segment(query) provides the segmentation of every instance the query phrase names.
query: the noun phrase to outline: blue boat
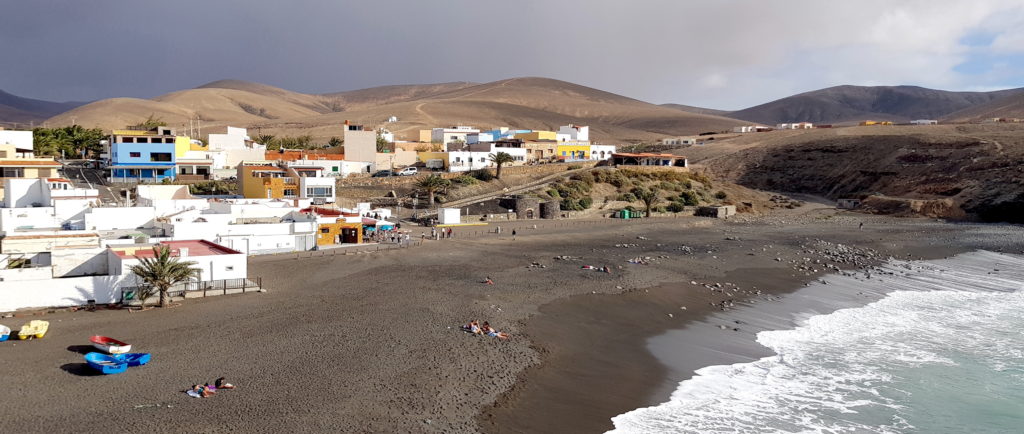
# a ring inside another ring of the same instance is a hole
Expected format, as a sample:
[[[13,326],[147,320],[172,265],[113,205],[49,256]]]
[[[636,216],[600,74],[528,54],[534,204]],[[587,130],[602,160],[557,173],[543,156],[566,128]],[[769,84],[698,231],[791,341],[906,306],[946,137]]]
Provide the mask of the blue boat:
[[[6,341],[9,337],[11,332],[11,329],[3,325],[0,325],[0,342]]]
[[[84,357],[88,365],[92,368],[104,374],[116,374],[125,372],[128,367],[128,363],[109,355],[95,352],[89,352]]]
[[[150,353],[127,353],[125,354],[121,354],[113,355],[112,357],[127,364],[130,367],[140,366],[146,364],[150,361],[151,357]]]

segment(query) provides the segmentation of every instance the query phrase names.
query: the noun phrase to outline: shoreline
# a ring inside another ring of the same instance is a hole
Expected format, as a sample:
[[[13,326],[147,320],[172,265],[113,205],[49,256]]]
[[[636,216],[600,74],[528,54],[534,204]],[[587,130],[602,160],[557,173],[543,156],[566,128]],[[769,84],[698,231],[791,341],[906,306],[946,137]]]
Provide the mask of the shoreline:
[[[690,324],[719,308],[710,304],[791,290],[825,273],[825,266],[802,258],[824,258],[835,249],[846,253],[831,258],[854,268],[886,257],[904,243],[922,247],[911,255],[939,254],[935,247],[950,244],[970,248],[1003,245],[1024,245],[1021,228],[1012,226],[952,225],[923,220],[818,214],[804,217],[784,216],[725,222],[705,219],[563,222],[522,230],[517,241],[495,235],[428,243],[424,247],[370,255],[345,255],[304,258],[250,258],[252,274],[263,277],[267,292],[190,301],[177,308],[130,315],[123,311],[63,312],[44,316],[52,323],[46,339],[0,345],[6,364],[0,368],[11,390],[24,391],[9,403],[10,416],[0,420],[0,432],[65,432],[72,414],[79,430],[93,433],[110,424],[127,424],[155,432],[181,432],[199,421],[213,429],[271,432],[468,432],[495,431],[494,424],[479,414],[497,406],[509,418],[541,425],[550,420],[525,413],[522,402],[564,410],[553,415],[570,432],[584,431],[595,422],[609,428],[611,416],[665,400],[658,396],[674,389],[673,372],[645,348],[649,338]],[[93,376],[82,370],[81,350],[92,333],[115,337],[154,355],[151,364],[114,376]],[[188,399],[180,390],[224,375],[240,389],[205,400]],[[508,341],[470,336],[457,328],[472,319],[486,320],[513,336]],[[594,350],[605,356],[606,366],[575,370],[591,377],[536,377],[560,365],[581,366],[572,357],[598,362]],[[567,396],[525,399],[533,387],[546,385],[571,391]],[[612,380],[610,389],[585,394],[593,409],[572,399],[597,380]],[[714,328],[708,336],[754,335],[740,324],[741,332]],[[628,353],[640,358],[628,371],[617,356]],[[583,265],[611,266],[612,274],[589,271]],[[544,340],[556,335],[567,341],[563,347]],[[495,286],[480,284],[485,276],[493,277]],[[509,431],[524,425],[498,423]],[[638,256],[650,265],[628,263]],[[579,339],[576,332],[587,332],[591,338]]]
[[[885,293],[853,294],[815,283],[835,273],[861,273],[890,259],[936,260],[972,250],[963,246],[937,246],[930,242],[898,246],[860,267],[841,267],[827,274],[799,274],[780,267],[736,269],[725,275],[703,275],[704,279],[721,280],[740,288],[764,288],[760,294],[746,294],[735,302],[737,307],[723,310],[709,305],[716,300],[701,291],[693,292],[691,282],[664,282],[652,288],[594,297],[574,296],[553,301],[541,307],[539,315],[528,319],[526,329],[535,347],[542,348],[542,361],[521,372],[515,386],[492,405],[483,409],[478,417],[482,430],[491,433],[535,432],[603,432],[614,429],[611,418],[633,410],[665,403],[682,381],[692,378],[695,371],[707,366],[751,362],[774,354],[755,340],[759,331],[790,329],[807,317],[865,305],[884,297]],[[578,326],[555,332],[555,327],[563,320],[575,324],[597,317],[597,327]],[[886,238],[864,244],[880,248]],[[620,334],[615,340],[601,342],[611,333]],[[671,321],[675,317],[684,318],[681,324]],[[625,332],[621,327],[624,323],[632,327]]]

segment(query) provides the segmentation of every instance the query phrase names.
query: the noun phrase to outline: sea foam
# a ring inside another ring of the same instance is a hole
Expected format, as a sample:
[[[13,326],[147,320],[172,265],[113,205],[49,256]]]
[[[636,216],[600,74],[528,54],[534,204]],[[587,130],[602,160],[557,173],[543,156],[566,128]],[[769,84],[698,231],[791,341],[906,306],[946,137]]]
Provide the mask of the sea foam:
[[[630,412],[613,418],[616,433],[752,433],[775,432],[825,433],[970,432],[1014,432],[1024,425],[1024,290],[1024,258],[984,251],[964,254],[947,260],[918,262],[890,261],[870,277],[830,276],[830,290],[865,291],[891,291],[881,299],[868,305],[810,317],[794,329],[758,332],[757,341],[777,354],[748,363],[701,368],[693,378],[682,382],[667,403]]]

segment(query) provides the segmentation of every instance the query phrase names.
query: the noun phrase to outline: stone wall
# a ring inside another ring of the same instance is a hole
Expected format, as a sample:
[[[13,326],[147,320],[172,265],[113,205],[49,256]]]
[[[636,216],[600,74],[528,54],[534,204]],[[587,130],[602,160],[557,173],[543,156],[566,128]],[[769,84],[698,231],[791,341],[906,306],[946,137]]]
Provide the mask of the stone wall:
[[[576,167],[593,167],[597,162],[576,162],[572,163],[556,163],[535,165],[502,167],[502,176],[517,175],[526,175],[539,177],[569,170]],[[375,186],[394,186],[410,184],[430,175],[430,172],[423,172],[414,176],[375,177],[365,176],[340,178],[337,182],[337,187]],[[433,172],[448,180],[467,174],[467,172]],[[493,173],[494,169],[488,169]]]
[[[535,219],[540,217],[540,201],[538,198],[530,197],[521,197],[516,200],[515,212],[519,220],[533,218]]]
[[[558,218],[560,210],[560,201],[556,200],[550,200],[540,204],[540,217],[543,219],[554,219]]]

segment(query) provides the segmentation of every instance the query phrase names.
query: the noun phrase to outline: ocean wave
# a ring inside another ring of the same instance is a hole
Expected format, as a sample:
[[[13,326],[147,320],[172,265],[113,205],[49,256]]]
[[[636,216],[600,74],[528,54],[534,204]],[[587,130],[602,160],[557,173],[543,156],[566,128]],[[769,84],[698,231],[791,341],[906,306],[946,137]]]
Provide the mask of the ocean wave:
[[[682,382],[666,404],[636,410],[613,418],[616,433],[740,433],[789,432],[812,433],[862,432],[881,433],[914,432],[1002,432],[1002,427],[1023,426],[1015,401],[1023,388],[1024,322],[1024,258],[990,252],[975,252],[940,261],[918,262],[890,261],[870,276],[830,276],[829,290],[866,291],[893,291],[872,304],[808,318],[792,330],[758,332],[757,341],[777,354],[748,363],[701,368],[693,378]],[[964,421],[974,413],[964,413],[983,403],[986,410],[1006,408],[985,419]],[[966,407],[950,408],[950,400],[967,399]]]

